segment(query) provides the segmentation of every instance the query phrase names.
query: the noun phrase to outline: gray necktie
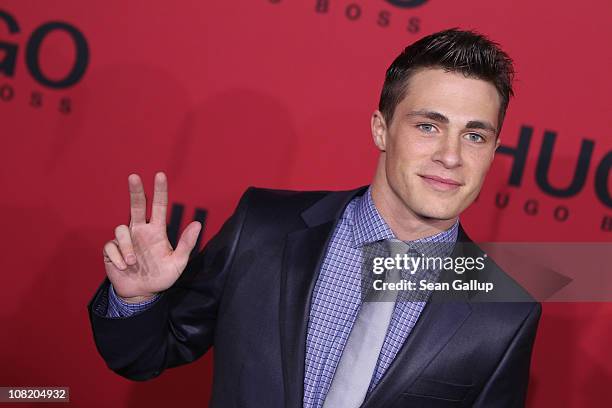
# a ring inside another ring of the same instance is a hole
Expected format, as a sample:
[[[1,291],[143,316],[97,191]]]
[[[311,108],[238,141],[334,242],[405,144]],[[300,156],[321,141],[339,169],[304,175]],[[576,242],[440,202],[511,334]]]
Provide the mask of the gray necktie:
[[[386,335],[388,326],[394,309],[398,291],[375,291],[370,301],[362,302],[333,378],[332,382],[322,408],[355,408],[360,406],[364,400]],[[394,257],[398,254],[403,255],[411,248],[402,241],[394,239],[386,241],[390,256]],[[399,282],[401,278],[401,271],[394,268],[386,271],[384,282]]]

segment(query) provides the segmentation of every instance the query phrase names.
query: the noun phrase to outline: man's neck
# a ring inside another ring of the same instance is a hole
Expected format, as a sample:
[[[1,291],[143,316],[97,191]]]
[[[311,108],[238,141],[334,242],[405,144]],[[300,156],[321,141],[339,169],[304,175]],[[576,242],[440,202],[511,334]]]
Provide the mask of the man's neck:
[[[371,187],[372,198],[375,206],[381,216],[391,229],[397,238],[404,241],[411,241],[435,235],[450,228],[455,224],[457,217],[449,220],[442,220],[422,217],[407,208],[400,198],[396,195],[386,183],[377,183],[375,180]]]

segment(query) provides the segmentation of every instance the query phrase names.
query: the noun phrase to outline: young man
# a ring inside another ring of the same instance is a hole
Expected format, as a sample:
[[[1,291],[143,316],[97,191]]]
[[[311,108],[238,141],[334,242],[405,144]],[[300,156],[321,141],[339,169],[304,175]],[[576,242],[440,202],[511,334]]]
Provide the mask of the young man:
[[[164,369],[194,361],[214,345],[215,357],[212,407],[523,407],[528,383],[531,351],[542,308],[492,262],[474,276],[504,288],[506,296],[521,298],[521,302],[484,302],[480,294],[461,293],[451,302],[435,302],[436,294],[424,301],[392,303],[392,307],[365,306],[385,302],[362,302],[360,282],[365,247],[379,242],[434,243],[471,243],[457,217],[477,197],[500,141],[499,134],[512,90],[512,61],[497,45],[477,33],[452,29],[426,36],[405,49],[388,68],[379,106],[371,118],[372,135],[380,156],[372,184],[346,192],[297,192],[249,188],[234,213],[198,256],[188,260],[201,226],[195,221],[185,229],[175,251],[166,238],[167,181],[163,173],[156,174],[151,221],[145,222],[146,206],[142,184],[138,175],[130,175],[131,225],[120,225],[103,249],[107,276],[88,306],[97,347],[111,370],[129,379],[144,380],[158,376]]]

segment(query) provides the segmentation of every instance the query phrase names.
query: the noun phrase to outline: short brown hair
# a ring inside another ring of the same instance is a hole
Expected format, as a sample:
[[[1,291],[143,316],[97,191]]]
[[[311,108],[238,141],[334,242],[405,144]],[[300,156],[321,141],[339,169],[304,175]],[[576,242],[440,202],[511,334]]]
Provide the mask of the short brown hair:
[[[379,103],[379,108],[388,126],[390,125],[397,105],[404,99],[409,79],[413,73],[422,68],[441,68],[453,72],[460,72],[469,77],[473,77],[491,82],[497,89],[501,97],[502,101],[498,118],[498,135],[501,128],[510,97],[514,95],[512,85],[515,73],[512,60],[497,44],[481,34],[468,30],[460,30],[456,27],[426,36],[406,47],[390,66],[387,71]]]

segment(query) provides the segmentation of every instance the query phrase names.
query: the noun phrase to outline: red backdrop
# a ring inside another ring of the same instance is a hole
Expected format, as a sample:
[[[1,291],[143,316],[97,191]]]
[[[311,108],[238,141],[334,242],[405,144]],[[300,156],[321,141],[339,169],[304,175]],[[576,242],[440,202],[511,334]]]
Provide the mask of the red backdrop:
[[[95,349],[85,306],[104,277],[101,248],[113,236],[114,226],[129,222],[128,174],[139,173],[151,198],[153,174],[162,169],[169,177],[170,205],[185,207],[180,227],[187,225],[198,208],[208,213],[202,242],[208,240],[231,212],[247,185],[297,189],[344,189],[370,183],[377,157],[369,131],[369,116],[376,107],[386,68],[405,46],[424,35],[453,26],[476,29],[500,43],[514,59],[517,67],[516,98],[511,102],[501,138],[506,150],[498,154],[480,198],[461,218],[472,238],[483,241],[612,241],[612,144],[609,137],[612,52],[609,46],[611,6],[608,1],[569,2],[543,1],[429,0],[417,7],[401,7],[384,0],[258,0],[161,2],[60,0],[51,2],[3,0],[0,21],[0,110],[3,141],[2,183],[3,245],[0,309],[0,385],[41,386],[70,386],[73,407],[142,407],[173,402],[206,406],[211,386],[212,353],[190,365],[168,371],[150,382],[134,383],[110,372]],[[611,304],[595,303],[545,304],[534,352],[529,407],[611,406],[612,398],[605,388],[612,383]],[[569,187],[577,168],[585,177],[566,197],[556,196],[537,182],[544,140],[555,141],[547,182],[561,191]],[[524,169],[509,152],[519,144],[521,134],[530,136]]]

